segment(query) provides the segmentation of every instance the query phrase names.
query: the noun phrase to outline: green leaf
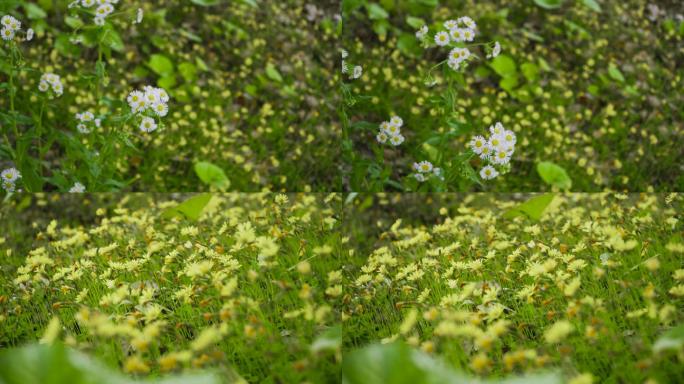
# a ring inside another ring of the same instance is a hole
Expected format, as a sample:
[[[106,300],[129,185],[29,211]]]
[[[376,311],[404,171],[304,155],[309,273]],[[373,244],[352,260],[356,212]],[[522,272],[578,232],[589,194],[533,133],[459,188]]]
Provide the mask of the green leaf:
[[[504,77],[514,76],[517,72],[516,62],[510,57],[504,54],[498,56],[491,61],[489,65],[499,76]]]
[[[548,184],[566,190],[570,189],[572,185],[572,181],[565,169],[558,165],[554,163],[550,162],[541,162],[537,164],[537,170],[541,178]]]
[[[554,373],[545,373],[499,380],[481,380],[473,378],[462,372],[455,370],[445,363],[421,351],[413,349],[402,343],[396,342],[388,344],[374,344],[351,352],[343,356],[342,369],[342,382],[348,384],[379,384],[383,383],[402,384],[464,384],[471,383],[492,384],[496,383],[507,384],[519,383],[540,384],[560,384],[562,381],[560,376]]]
[[[192,82],[196,77],[197,69],[194,64],[193,64],[189,62],[185,62],[180,64],[179,63],[178,70],[179,72],[186,82]]]
[[[539,220],[542,216],[545,210],[552,201],[555,196],[554,194],[542,194],[529,199],[525,202],[505,212],[503,216],[505,218],[512,218],[520,216],[526,216],[534,220]]]
[[[39,6],[35,4],[29,3],[24,3],[23,5],[27,16],[30,19],[43,19],[47,17],[47,13]]]
[[[83,353],[57,344],[51,346],[45,345],[33,344],[18,348],[6,349],[0,352],[0,378],[0,383],[7,384],[142,384],[174,384],[178,383],[207,384],[219,384],[219,377],[211,373],[203,373],[188,375],[167,376],[161,379],[151,380],[140,380],[125,376]],[[232,373],[234,383],[245,383],[244,379]]]
[[[386,19],[390,16],[388,13],[383,7],[376,3],[371,3],[366,5],[367,11],[368,11],[368,15],[371,20],[375,20]]]
[[[522,73],[529,82],[532,82],[537,79],[539,73],[539,69],[536,64],[535,64],[531,62],[526,62],[528,63],[523,63],[520,68]]]
[[[311,352],[316,353],[322,351],[336,351],[341,347],[342,343],[342,330],[341,326],[337,325],[328,329],[316,338],[311,345]]]
[[[65,19],[65,24],[66,24],[73,29],[77,29],[82,27],[84,25],[83,21],[79,18],[70,16],[66,16]]]
[[[583,4],[589,8],[596,12],[601,12],[601,8],[597,1],[595,0],[582,0]]]
[[[197,162],[194,167],[196,173],[202,182],[208,185],[210,185],[222,190],[226,189],[230,187],[230,182],[223,170],[219,167],[211,163],[207,162]]]
[[[173,74],[174,70],[173,62],[167,57],[163,55],[159,54],[153,54],[148,62],[148,66],[157,74],[161,76],[168,76]]]
[[[204,6],[210,6],[217,5],[219,2],[219,0],[191,0],[191,2],[197,5]]]
[[[406,55],[411,56],[416,56],[420,54],[421,50],[419,43],[415,36],[411,34],[401,34],[397,40],[397,47],[400,51]]]
[[[653,345],[653,350],[656,354],[666,350],[672,350],[676,351],[684,348],[684,324],[681,324],[660,335]]]
[[[283,82],[283,78],[279,72],[272,63],[268,63],[265,69],[266,74],[268,78],[276,82],[281,83]]]
[[[421,28],[425,23],[423,19],[411,16],[407,16],[406,19],[407,24],[412,27],[412,28],[417,29]]]
[[[611,63],[608,68],[608,72],[610,76],[612,79],[622,83],[626,82],[625,81],[625,79],[621,71],[612,63]]]
[[[167,218],[177,217],[186,218],[194,221],[198,220],[206,206],[212,198],[212,194],[199,194],[201,195],[196,195],[173,207],[167,209],[162,213],[162,217]]]
[[[540,7],[547,9],[555,9],[559,8],[562,4],[564,0],[534,0],[535,4],[539,6]]]

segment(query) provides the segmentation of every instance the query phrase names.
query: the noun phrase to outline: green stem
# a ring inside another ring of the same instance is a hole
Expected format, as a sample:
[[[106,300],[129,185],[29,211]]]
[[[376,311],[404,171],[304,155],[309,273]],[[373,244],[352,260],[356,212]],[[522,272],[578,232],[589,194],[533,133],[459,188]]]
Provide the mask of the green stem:
[[[46,103],[45,99],[42,99],[39,115],[37,128],[38,148],[39,170],[39,174],[42,178],[43,172],[43,165],[42,167],[44,151],[43,146],[43,136],[42,138],[43,130],[43,115]]]

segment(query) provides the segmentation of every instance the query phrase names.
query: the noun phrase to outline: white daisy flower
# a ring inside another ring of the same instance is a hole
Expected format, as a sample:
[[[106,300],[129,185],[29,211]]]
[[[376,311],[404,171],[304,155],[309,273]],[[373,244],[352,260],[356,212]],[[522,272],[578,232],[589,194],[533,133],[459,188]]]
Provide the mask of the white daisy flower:
[[[422,183],[422,182],[426,181],[426,180],[425,176],[421,173],[416,173],[413,175],[415,178],[415,179]]]
[[[70,193],[84,193],[86,189],[84,185],[82,183],[78,182],[76,182],[69,190]]]
[[[417,171],[421,173],[428,173],[432,171],[433,170],[433,166],[431,162],[427,161],[422,161],[418,163],[414,163],[413,168]]]
[[[386,143],[388,139],[388,135],[383,131],[381,131],[376,135],[376,139],[380,144],[384,144]]]
[[[6,192],[11,193],[15,192],[15,189],[16,187],[14,183],[6,181],[2,181],[2,187]]]
[[[389,130],[392,125],[392,124],[389,123],[391,122],[385,121],[381,123],[380,123],[379,127],[381,131],[385,132],[388,134],[390,134]]]
[[[501,134],[503,133],[505,129],[501,122],[497,122],[497,123],[489,127],[490,133],[493,135]]]
[[[157,129],[157,125],[154,119],[150,117],[144,117],[141,122],[139,127],[141,131],[148,133],[152,132]]]
[[[390,118],[390,124],[396,126],[397,128],[401,128],[403,125],[403,119],[400,117],[395,115]]]
[[[135,24],[139,24],[143,21],[144,13],[143,9],[142,8],[138,8],[136,18]]]
[[[395,135],[394,135],[389,138],[390,144],[394,146],[398,146],[402,144],[403,143],[405,139],[403,135],[399,134]]]
[[[514,132],[510,130],[504,130],[501,135],[506,144],[513,146],[516,144],[517,140],[516,136]]]
[[[452,30],[458,27],[458,22],[455,20],[448,20],[442,25],[448,30]]]
[[[127,98],[127,101],[129,105],[132,109],[134,109],[139,105],[140,101],[144,101],[144,95],[141,91],[135,90],[130,93]]]
[[[449,33],[450,35],[451,40],[455,42],[461,42],[465,41],[465,38],[463,33],[463,29],[459,28],[453,28],[455,29],[451,29]]]
[[[469,144],[474,153],[479,154],[477,155],[481,154],[484,148],[487,147],[487,140],[482,136],[479,135],[472,138]]]
[[[47,92],[49,88],[49,84],[45,80],[41,80],[39,83],[38,89],[42,92]]]
[[[99,5],[95,12],[96,13],[96,17],[104,18],[109,15],[114,11],[114,7],[110,4],[105,4]]]
[[[504,165],[509,163],[511,157],[510,153],[506,151],[496,150],[495,150],[494,154],[491,159],[492,163],[500,165]]]
[[[81,0],[82,7],[83,6],[87,8],[92,7],[94,4],[95,6],[95,0]]]
[[[348,56],[348,51],[344,49],[341,50],[341,55],[342,59],[346,59]]]
[[[155,113],[156,114],[161,117],[162,117],[166,116],[168,112],[168,108],[167,104],[161,102],[157,102],[152,105],[152,108]]]
[[[391,124],[390,123],[384,131],[385,131],[388,135],[393,136],[400,134],[401,130],[398,126]]]
[[[434,38],[435,43],[439,46],[445,46],[449,44],[450,40],[449,34],[446,32],[442,31],[437,33]]]
[[[475,22],[471,18],[467,16],[463,16],[458,19],[458,22],[463,24],[468,28],[473,30],[477,28],[477,26]]]
[[[481,152],[479,155],[482,160],[490,160],[493,150],[492,146],[488,144],[484,147],[483,147]]]
[[[5,27],[0,31],[0,35],[1,35],[3,40],[10,41],[14,39],[15,35],[15,31],[7,27]]]
[[[4,170],[0,173],[0,178],[1,178],[3,182],[7,182],[14,183],[17,179],[21,178],[21,174],[16,168],[12,167]]]
[[[88,128],[86,124],[82,123],[78,123],[80,124],[77,124],[77,129],[80,133],[85,134],[86,134],[90,133],[90,129]]]
[[[464,41],[468,42],[472,42],[473,41],[475,36],[475,32],[473,29],[467,28],[462,30],[462,33]]]
[[[34,30],[31,28],[30,27],[27,31],[26,38],[27,41],[31,41],[33,39],[34,35]]]
[[[100,26],[104,26],[105,22],[105,18],[103,17],[98,16],[93,19],[95,25]]]
[[[497,170],[493,167],[491,165],[487,165],[481,169],[480,174],[481,178],[485,180],[490,180],[496,178],[499,174]]]

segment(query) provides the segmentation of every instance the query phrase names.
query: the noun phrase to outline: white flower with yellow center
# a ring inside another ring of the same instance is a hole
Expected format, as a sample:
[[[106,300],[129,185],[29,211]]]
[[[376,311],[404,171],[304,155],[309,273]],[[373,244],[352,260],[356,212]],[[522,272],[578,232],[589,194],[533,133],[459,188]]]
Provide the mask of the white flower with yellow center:
[[[491,165],[487,165],[481,169],[480,174],[481,178],[485,180],[490,180],[496,178],[499,174],[497,170],[493,167]]]
[[[435,43],[439,46],[445,46],[449,44],[450,40],[449,34],[446,32],[442,31],[437,33],[434,38]]]

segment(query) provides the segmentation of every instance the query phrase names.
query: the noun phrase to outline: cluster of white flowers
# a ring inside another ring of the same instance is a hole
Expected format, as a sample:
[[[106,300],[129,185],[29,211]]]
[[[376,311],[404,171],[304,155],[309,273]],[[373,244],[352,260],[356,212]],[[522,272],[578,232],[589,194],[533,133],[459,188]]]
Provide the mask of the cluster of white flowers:
[[[402,144],[405,139],[401,132],[401,128],[403,125],[403,119],[397,115],[391,117],[389,121],[382,122],[379,127],[379,132],[376,136],[376,139],[379,143],[384,144],[389,141],[390,144],[394,146],[398,146]]]
[[[95,118],[94,114],[88,111],[80,113],[76,113],[75,117],[78,122],[77,126],[77,130],[81,133],[85,134],[90,133],[93,127],[101,127],[101,121],[99,118]]]
[[[353,80],[358,79],[363,75],[363,68],[360,66],[354,66],[350,72],[350,67],[345,60],[348,58],[348,53],[344,48],[341,52],[342,60],[342,74],[349,74],[349,78]]]
[[[434,167],[432,163],[428,161],[420,161],[422,162],[412,164],[413,169],[416,173],[414,175],[415,179],[421,182],[428,180],[432,175],[442,180],[444,180],[442,169],[437,167]]]
[[[79,182],[75,182],[75,183],[69,190],[70,193],[83,193],[86,191],[86,187],[81,183]]]
[[[115,11],[114,4],[118,4],[119,0],[73,0],[68,6],[68,8],[74,8],[80,6],[87,8],[91,8],[96,6],[95,11],[94,23],[99,26],[103,26],[105,23],[105,18],[111,14]]]
[[[157,129],[157,124],[153,116],[163,117],[168,114],[168,106],[169,96],[165,89],[146,86],[141,90],[134,90],[128,96],[127,101],[133,113],[142,115],[149,110],[153,115],[142,116],[139,127],[141,131],[149,133]]]
[[[22,177],[20,172],[14,167],[3,170],[0,174],[0,178],[2,181],[2,188],[9,193],[15,192],[16,188],[16,183],[18,179]]]
[[[14,17],[10,15],[4,15],[0,20],[0,24],[2,29],[0,29],[0,35],[4,41],[12,41],[15,37],[17,33],[21,30],[21,22]],[[34,33],[33,29],[29,29],[26,34],[26,40],[30,41],[33,37]]]
[[[434,36],[434,43],[440,47],[445,47],[449,46],[453,47],[449,54],[447,62],[448,66],[454,70],[458,70],[462,63],[466,62],[471,56],[471,51],[466,47],[452,45],[474,41],[477,25],[470,17],[465,16],[454,20],[449,20],[443,23],[444,30],[436,32]],[[427,38],[429,31],[428,26],[424,25],[416,32],[416,37],[420,40],[427,46],[428,42]],[[500,52],[500,45],[497,44],[493,50]]]
[[[515,133],[513,131],[505,129],[502,123],[498,122],[494,125],[489,127],[490,135],[488,139],[480,135],[473,137],[469,144],[470,148],[482,159],[494,165],[507,166],[510,162],[512,156],[515,150],[515,146],[517,141]],[[491,165],[486,165],[480,172],[481,179],[489,180],[498,176],[499,172]]]
[[[46,73],[41,76],[38,88],[42,92],[48,92],[51,88],[56,96],[61,96],[63,93],[63,87],[60,76],[52,73]]]

